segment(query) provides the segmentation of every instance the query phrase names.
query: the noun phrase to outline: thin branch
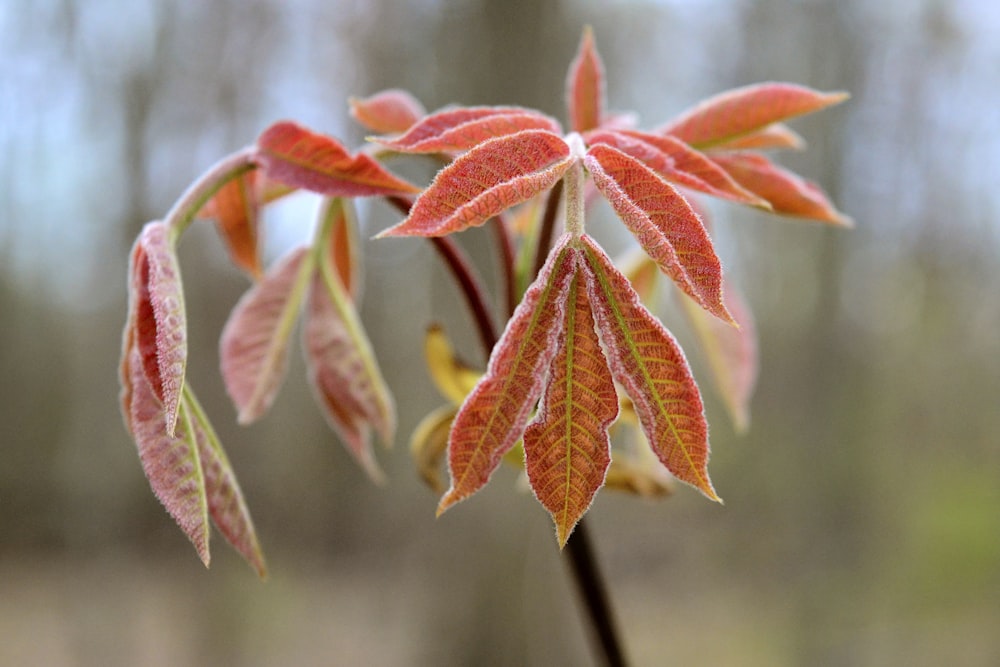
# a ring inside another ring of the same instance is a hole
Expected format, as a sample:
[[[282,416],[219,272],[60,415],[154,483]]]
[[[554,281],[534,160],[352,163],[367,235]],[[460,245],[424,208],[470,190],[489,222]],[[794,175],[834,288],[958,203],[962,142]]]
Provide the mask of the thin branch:
[[[503,278],[504,297],[507,318],[512,316],[518,301],[515,266],[515,257],[513,241],[511,237],[509,226],[505,216],[497,215],[494,219],[493,228],[496,235],[501,273]]]
[[[537,276],[545,262],[552,244],[555,222],[558,212],[564,182],[560,179],[550,190],[537,239],[535,261],[532,270],[532,276]]]
[[[231,180],[258,167],[254,161],[256,149],[251,146],[236,152],[220,160],[194,181],[175,203],[163,219],[170,232],[171,243],[175,243],[208,201],[221,187]]]

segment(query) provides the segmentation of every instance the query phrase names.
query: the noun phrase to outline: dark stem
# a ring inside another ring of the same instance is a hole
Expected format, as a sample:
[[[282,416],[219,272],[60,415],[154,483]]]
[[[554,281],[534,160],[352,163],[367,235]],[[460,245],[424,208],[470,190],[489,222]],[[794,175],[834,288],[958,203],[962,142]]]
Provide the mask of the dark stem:
[[[573,575],[579,593],[586,606],[590,622],[590,629],[607,667],[623,667],[626,663],[613,613],[600,570],[593,551],[585,520],[580,519],[566,545],[566,551]]]
[[[535,253],[535,260],[531,275],[537,276],[546,261],[552,242],[556,218],[563,188],[563,182],[560,178],[549,193],[539,231]]]
[[[503,278],[504,296],[507,317],[512,316],[517,304],[517,288],[515,270],[515,258],[514,247],[507,221],[503,215],[497,215],[494,220],[493,228],[495,232],[498,249],[501,274]]]

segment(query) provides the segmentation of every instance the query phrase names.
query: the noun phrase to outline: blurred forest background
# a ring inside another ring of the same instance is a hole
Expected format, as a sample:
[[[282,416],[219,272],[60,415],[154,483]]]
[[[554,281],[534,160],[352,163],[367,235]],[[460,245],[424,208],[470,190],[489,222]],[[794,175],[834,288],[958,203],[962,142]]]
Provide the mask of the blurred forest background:
[[[592,25],[607,66],[611,107],[637,110],[648,128],[720,89],[763,80],[785,80],[854,94],[849,103],[793,124],[809,140],[809,151],[780,159],[824,187],[858,225],[850,232],[714,205],[720,253],[755,310],[761,342],[762,370],[749,433],[737,437],[706,386],[713,449],[712,476],[727,505],[717,507],[686,487],[659,503],[603,492],[589,515],[629,650],[637,665],[1000,665],[1000,115],[1000,6],[989,0],[616,0],[612,1],[386,0],[1,1],[0,16],[0,665],[586,665],[591,659],[548,516],[505,469],[481,495],[434,520],[436,497],[417,480],[405,450],[408,434],[419,418],[442,402],[425,377],[419,350],[429,320],[443,321],[468,359],[482,362],[453,288],[426,244],[410,241],[368,242],[364,316],[400,406],[401,428],[395,450],[378,452],[391,478],[385,489],[371,486],[326,427],[305,386],[298,351],[278,404],[258,425],[239,429],[218,376],[217,334],[247,282],[228,262],[213,228],[199,225],[181,243],[191,331],[190,374],[236,466],[269,560],[271,579],[263,585],[217,536],[210,572],[151,494],[118,412],[117,371],[128,247],[144,222],[163,215],[188,182],[221,156],[250,142],[269,122],[288,117],[359,145],[364,133],[348,119],[345,96],[405,86],[432,109],[451,102],[527,104],[563,118],[563,80],[585,22]],[[265,230],[270,258],[309,233],[314,200],[294,198],[271,215]],[[399,219],[383,205],[364,208],[368,236]],[[472,230],[460,238],[479,257],[489,236]]]

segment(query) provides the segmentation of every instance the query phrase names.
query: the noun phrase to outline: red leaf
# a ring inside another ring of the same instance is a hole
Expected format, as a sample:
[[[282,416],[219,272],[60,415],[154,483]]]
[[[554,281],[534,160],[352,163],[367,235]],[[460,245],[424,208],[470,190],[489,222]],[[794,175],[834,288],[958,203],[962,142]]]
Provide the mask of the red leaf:
[[[782,123],[774,123],[750,134],[742,135],[733,139],[714,145],[711,151],[720,150],[750,150],[787,149],[800,150],[805,148],[806,142],[800,135]]]
[[[250,564],[261,578],[266,578],[267,572],[263,554],[248,510],[234,472],[218,438],[190,389],[185,396],[185,407],[188,413],[203,473],[209,515],[222,535]]]
[[[208,512],[203,473],[191,430],[189,417],[185,408],[180,408],[181,419],[177,423],[174,436],[167,433],[163,406],[143,372],[139,349],[133,348],[129,367],[131,372],[130,385],[132,390],[129,411],[130,429],[136,442],[144,472],[154,493],[191,541],[206,567],[210,562]]]
[[[264,278],[244,294],[232,312],[223,330],[220,342],[221,372],[228,392],[239,412],[238,421],[242,424],[251,423],[264,414],[273,402],[286,373],[288,358],[288,344],[313,266],[307,249],[299,248],[288,254],[266,273]]]
[[[641,303],[625,277],[617,270],[603,251],[586,235],[581,240],[583,247],[581,267],[587,277],[587,287],[597,326],[610,358],[612,374],[632,400],[650,445],[660,460],[675,477],[698,488],[710,499],[719,500],[706,473],[709,450],[707,427],[699,391],[681,350],[669,332]]]
[[[491,354],[487,371],[463,403],[453,423],[449,441],[449,466],[451,486],[438,505],[439,515],[451,506],[476,492],[486,483],[504,455],[522,435],[532,409],[543,389],[544,371],[555,354],[569,282],[575,270],[575,252],[567,247],[565,235],[553,250],[537,278],[528,289]]]
[[[141,232],[132,254],[130,285],[130,319],[134,322],[132,340],[141,355],[141,366],[156,398],[163,403],[166,432],[173,435],[177,421],[187,359],[186,320],[179,265],[165,225],[159,221],[148,223]]]
[[[819,187],[815,184],[805,180],[795,174],[776,165],[763,155],[752,153],[712,154],[712,159],[744,187],[770,202],[775,213],[807,218],[845,226],[854,225],[850,218],[837,211]]]
[[[599,144],[590,148],[584,161],[596,185],[650,256],[683,290],[711,313],[728,322],[733,322],[722,301],[722,270],[711,241],[698,215],[687,202],[673,187],[640,161],[610,146]]]
[[[368,196],[419,192],[418,188],[395,176],[382,167],[375,159],[363,153],[351,156],[345,147],[331,137],[312,132],[294,123],[285,121],[274,124],[258,138],[258,158],[268,177],[284,184],[330,196]]]
[[[361,279],[362,271],[356,219],[353,205],[349,199],[337,198],[328,198],[323,203],[319,216],[321,225],[329,225],[327,258],[345,289],[352,299],[357,300],[361,290]]]
[[[407,91],[396,89],[387,89],[366,98],[350,97],[349,102],[351,116],[371,131],[383,133],[396,133],[405,131],[426,114],[422,104]]]
[[[770,204],[743,188],[724,170],[703,154],[674,137],[631,131],[599,131],[586,136],[589,143],[595,144],[602,143],[610,145],[641,161],[665,179],[701,192],[740,203],[770,209]]]
[[[425,236],[441,236],[483,224],[493,216],[551,187],[565,173],[572,161],[569,147],[561,137],[545,130],[526,130],[515,134],[489,140],[475,147],[438,172],[433,182],[415,201],[408,217],[396,226],[382,232],[377,237],[414,235]]]
[[[594,328],[594,321],[583,280],[579,273],[575,273],[569,286],[561,339],[550,368],[544,396],[535,419],[527,427],[524,434],[525,465],[528,478],[535,495],[551,514],[555,523],[560,547],[564,546],[577,522],[588,509],[594,496],[603,484],[610,462],[610,446],[608,428],[618,415],[618,399],[610,371]]]
[[[375,137],[374,140],[393,150],[408,153],[465,152],[489,139],[513,134],[525,130],[533,129],[546,130],[557,134],[562,131],[557,121],[537,111],[516,107],[459,107],[436,112],[422,119],[401,136],[395,139]]]
[[[727,91],[704,101],[666,125],[661,131],[675,136],[693,146],[700,148],[730,140],[759,130],[770,124],[817,111],[847,99],[847,93],[824,93],[802,86],[784,83],[761,83]]]
[[[567,96],[571,131],[584,132],[598,127],[602,124],[605,111],[605,78],[603,64],[595,46],[592,28],[586,26],[583,32],[576,56],[571,63],[567,79]]]
[[[259,253],[258,225],[259,203],[256,189],[258,177],[257,171],[249,171],[223,185],[201,211],[201,215],[215,219],[220,234],[225,242],[233,262],[240,268],[246,271],[255,279],[259,279],[262,272]]]
[[[340,436],[347,448],[374,481],[384,478],[371,450],[370,430],[373,426],[384,442],[391,443],[395,429],[395,413],[391,397],[375,361],[373,352],[356,313],[343,287],[335,276],[319,271],[314,274],[310,288],[303,335],[310,382],[330,426]]]
[[[697,338],[718,392],[732,420],[737,431],[745,431],[749,424],[749,404],[756,380],[758,367],[756,334],[753,320],[749,309],[737,291],[727,286],[724,301],[740,328],[731,327],[710,316],[689,299],[682,298],[683,310],[688,317]]]

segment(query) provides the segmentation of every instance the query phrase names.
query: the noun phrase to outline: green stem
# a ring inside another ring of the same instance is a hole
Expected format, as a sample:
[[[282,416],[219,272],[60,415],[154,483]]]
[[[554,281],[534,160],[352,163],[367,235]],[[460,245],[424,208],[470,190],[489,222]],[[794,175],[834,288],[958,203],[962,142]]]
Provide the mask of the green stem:
[[[170,242],[175,245],[179,238],[208,201],[229,181],[257,167],[254,158],[256,151],[255,147],[247,147],[220,160],[194,181],[174,204],[165,217],[164,222],[170,231]]]

